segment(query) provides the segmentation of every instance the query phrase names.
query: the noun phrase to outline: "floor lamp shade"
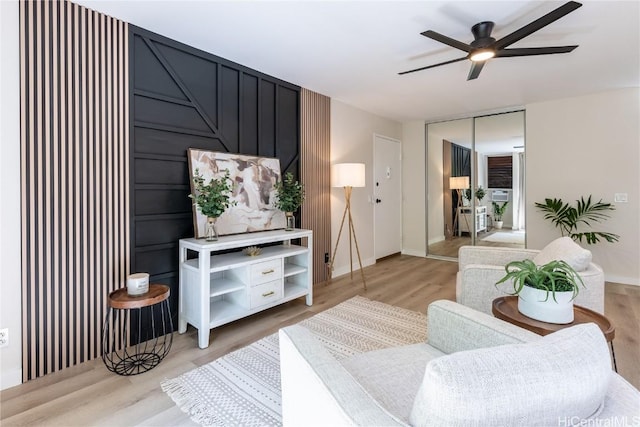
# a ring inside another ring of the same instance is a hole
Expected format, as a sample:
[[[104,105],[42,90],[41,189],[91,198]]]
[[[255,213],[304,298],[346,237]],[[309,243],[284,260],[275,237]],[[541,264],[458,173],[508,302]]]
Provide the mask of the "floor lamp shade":
[[[332,187],[366,187],[365,167],[365,163],[341,163],[339,164],[334,164],[331,169],[331,179]]]
[[[450,177],[450,189],[455,190],[453,189],[458,190],[465,189],[469,188],[469,177],[467,176],[461,176],[459,177]]]

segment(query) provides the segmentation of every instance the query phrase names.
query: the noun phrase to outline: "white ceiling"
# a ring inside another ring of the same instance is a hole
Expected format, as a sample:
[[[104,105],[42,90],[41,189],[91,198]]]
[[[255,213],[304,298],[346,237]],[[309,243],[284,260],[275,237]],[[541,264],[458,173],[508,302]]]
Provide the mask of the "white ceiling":
[[[464,61],[403,76],[398,72],[465,56],[462,52],[422,36],[420,32],[430,29],[468,43],[473,40],[469,27],[480,21],[490,20],[496,23],[492,36],[497,39],[544,15],[564,3],[553,1],[448,1],[237,1],[179,1],[123,0],[114,1],[74,0],[80,4],[227,59],[331,97],[364,110],[399,121],[421,119],[428,120],[468,116],[473,113],[503,110],[535,102],[574,96],[619,88],[640,86],[640,1],[585,1],[582,7],[512,46],[521,47],[579,44],[579,48],[568,54],[519,58],[499,58],[488,62],[478,80],[466,81],[469,63]]]

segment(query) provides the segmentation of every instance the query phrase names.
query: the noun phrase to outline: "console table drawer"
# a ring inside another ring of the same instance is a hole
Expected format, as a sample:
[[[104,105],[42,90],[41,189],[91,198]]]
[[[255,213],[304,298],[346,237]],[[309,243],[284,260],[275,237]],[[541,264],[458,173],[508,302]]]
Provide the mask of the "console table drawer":
[[[283,288],[281,280],[271,281],[251,288],[250,299],[250,308],[253,309],[273,302],[281,299],[283,295]]]
[[[250,282],[252,286],[272,281],[282,277],[282,261],[279,259],[257,263],[250,266]]]

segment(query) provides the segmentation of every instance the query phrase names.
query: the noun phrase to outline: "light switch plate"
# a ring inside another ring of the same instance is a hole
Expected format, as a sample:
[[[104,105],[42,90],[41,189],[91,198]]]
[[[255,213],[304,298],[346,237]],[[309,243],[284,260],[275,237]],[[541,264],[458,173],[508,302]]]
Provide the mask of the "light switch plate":
[[[628,194],[626,193],[615,193],[614,198],[614,202],[619,203],[627,203],[628,201]]]
[[[0,347],[4,347],[8,346],[9,342],[9,333],[8,328],[2,328],[4,329],[0,329]]]

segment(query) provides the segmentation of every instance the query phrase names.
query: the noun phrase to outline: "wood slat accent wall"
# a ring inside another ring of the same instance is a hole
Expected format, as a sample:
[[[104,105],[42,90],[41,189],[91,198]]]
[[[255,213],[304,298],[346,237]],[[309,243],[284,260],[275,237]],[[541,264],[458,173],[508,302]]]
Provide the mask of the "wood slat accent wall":
[[[313,230],[314,235],[313,244],[313,283],[319,283],[328,279],[324,253],[330,254],[331,247],[330,174],[330,98],[306,89],[301,89],[301,181],[305,186],[306,199],[302,206],[301,219],[302,227]]]
[[[67,1],[20,1],[21,98],[22,295],[23,331],[23,381],[29,380],[95,358],[101,354],[101,328],[105,313],[107,294],[124,283],[129,267],[129,185],[128,24]]]

